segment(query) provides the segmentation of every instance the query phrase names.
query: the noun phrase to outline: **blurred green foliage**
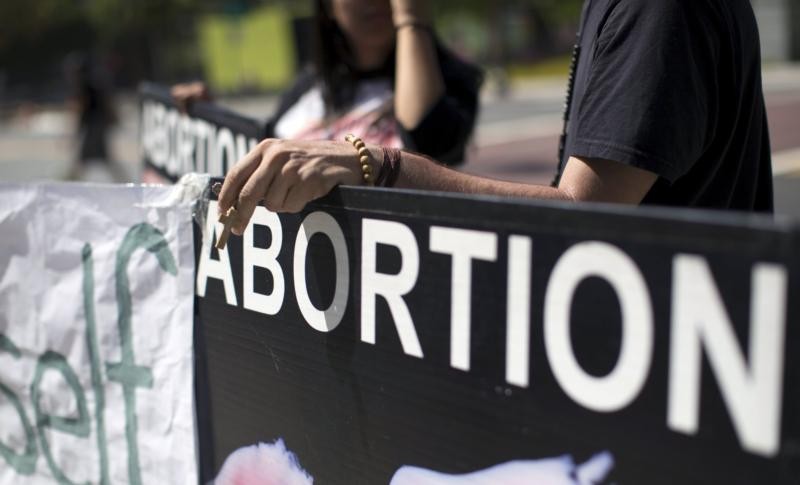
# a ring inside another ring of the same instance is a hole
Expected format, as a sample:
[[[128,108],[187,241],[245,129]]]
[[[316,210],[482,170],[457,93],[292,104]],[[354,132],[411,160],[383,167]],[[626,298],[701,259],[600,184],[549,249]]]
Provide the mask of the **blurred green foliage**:
[[[312,0],[0,0],[0,93],[4,84],[36,84],[38,80],[63,78],[62,61],[70,52],[97,52],[116,56],[118,78],[131,82],[147,77],[164,82],[201,75],[203,59],[198,44],[198,28],[209,14],[239,16],[269,4],[279,4],[294,16],[306,16],[311,12]],[[499,65],[564,54],[565,33],[573,32],[584,0],[429,0],[438,25],[446,40],[457,39],[473,58],[485,63]]]
[[[108,40],[132,30],[155,30],[159,28],[204,12],[242,13],[253,7],[271,3],[279,3],[295,11],[308,11],[308,0],[88,0],[11,0],[0,2],[0,19],[4,19],[0,31],[0,51],[5,51],[17,41],[35,38],[52,29],[57,29],[65,24],[83,22],[103,39]],[[444,16],[457,12],[470,12],[477,18],[485,18],[498,10],[528,8],[540,11],[548,20],[558,23],[573,20],[579,15],[582,0],[438,0],[431,4],[437,15]]]

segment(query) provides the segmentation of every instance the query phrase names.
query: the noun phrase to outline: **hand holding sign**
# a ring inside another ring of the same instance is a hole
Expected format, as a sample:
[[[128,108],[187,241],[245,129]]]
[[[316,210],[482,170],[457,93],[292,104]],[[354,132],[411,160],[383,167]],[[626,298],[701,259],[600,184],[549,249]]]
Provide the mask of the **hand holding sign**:
[[[171,94],[179,108],[183,113],[187,112],[189,106],[196,101],[211,101],[212,97],[207,85],[202,82],[198,81],[194,82],[174,85],[171,89]]]
[[[233,167],[226,177],[219,196],[219,214],[226,214],[231,207],[236,206],[239,216],[231,228],[233,234],[242,235],[257,205],[263,201],[272,212],[299,212],[310,202],[325,195],[338,185],[358,185],[362,183],[362,174],[357,155],[350,143],[328,141],[310,142],[267,139],[260,143]],[[377,173],[378,167],[375,161],[383,155],[378,153],[379,149],[371,148],[373,169]]]

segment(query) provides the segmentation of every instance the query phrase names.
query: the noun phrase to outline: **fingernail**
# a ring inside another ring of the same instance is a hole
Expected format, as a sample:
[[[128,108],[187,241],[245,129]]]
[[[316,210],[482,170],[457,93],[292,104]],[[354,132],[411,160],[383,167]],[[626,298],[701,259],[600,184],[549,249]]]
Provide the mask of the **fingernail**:
[[[215,182],[212,186],[212,192],[217,196],[219,196],[220,193],[222,188],[222,183],[218,182]]]

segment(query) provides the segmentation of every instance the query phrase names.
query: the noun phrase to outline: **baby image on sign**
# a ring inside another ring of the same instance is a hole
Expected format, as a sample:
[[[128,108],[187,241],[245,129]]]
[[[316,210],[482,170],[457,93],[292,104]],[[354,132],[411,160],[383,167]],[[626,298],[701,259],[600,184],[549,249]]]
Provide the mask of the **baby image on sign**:
[[[597,454],[585,463],[577,466],[569,456],[538,460],[517,460],[468,474],[452,475],[409,466],[402,467],[394,475],[389,485],[600,485],[615,465],[612,455],[608,452]],[[214,485],[313,485],[313,478],[301,468],[295,455],[287,449],[282,439],[272,444],[261,443],[234,451],[225,461]]]

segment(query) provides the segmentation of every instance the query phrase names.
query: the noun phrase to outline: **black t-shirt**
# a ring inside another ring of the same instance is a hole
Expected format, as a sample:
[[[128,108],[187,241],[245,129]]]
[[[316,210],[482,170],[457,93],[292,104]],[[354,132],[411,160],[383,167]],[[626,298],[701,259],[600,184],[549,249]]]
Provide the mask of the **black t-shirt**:
[[[767,122],[762,88],[758,29],[749,0],[585,0],[579,54],[564,156],[609,159],[653,172],[660,177],[644,200],[644,204],[764,211],[773,210],[771,161]]]

